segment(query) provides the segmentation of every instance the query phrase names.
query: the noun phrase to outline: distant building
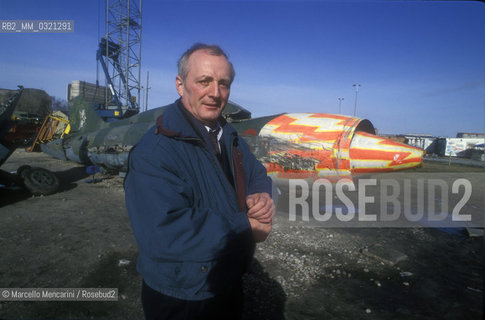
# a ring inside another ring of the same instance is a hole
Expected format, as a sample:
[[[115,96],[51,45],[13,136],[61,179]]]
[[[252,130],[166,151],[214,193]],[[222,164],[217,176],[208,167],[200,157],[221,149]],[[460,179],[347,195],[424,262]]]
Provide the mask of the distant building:
[[[485,139],[485,133],[467,133],[459,132],[458,134],[457,132],[456,138],[480,138]]]
[[[110,102],[112,98],[112,94],[106,87],[102,86],[96,86],[96,84],[92,84],[87,82],[78,80],[74,80],[71,84],[68,84],[67,93],[67,101],[70,101],[75,98],[79,96],[84,97],[87,101],[91,101],[94,104],[105,104],[106,92],[108,95],[108,102]]]
[[[437,138],[432,146],[434,153],[440,156],[449,156],[465,158],[478,159],[482,159],[483,150],[479,150],[481,149],[476,146],[484,143],[484,138]]]
[[[437,137],[431,135],[423,134],[406,134],[402,135],[407,139],[407,144],[426,150],[426,153],[431,153],[432,150],[428,150],[429,148],[432,144],[437,138]]]

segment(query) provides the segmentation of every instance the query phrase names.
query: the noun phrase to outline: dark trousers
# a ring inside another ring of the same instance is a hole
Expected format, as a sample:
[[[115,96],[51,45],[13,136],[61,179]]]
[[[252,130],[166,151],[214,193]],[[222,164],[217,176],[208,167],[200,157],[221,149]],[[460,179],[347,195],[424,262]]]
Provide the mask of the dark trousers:
[[[182,300],[165,295],[151,288],[143,281],[141,298],[146,320],[160,320],[164,319],[177,320],[203,320],[207,319],[213,320],[222,319],[226,320],[231,319],[237,320],[242,319],[243,303],[243,297],[242,286],[238,286],[230,292],[213,298],[198,301]]]

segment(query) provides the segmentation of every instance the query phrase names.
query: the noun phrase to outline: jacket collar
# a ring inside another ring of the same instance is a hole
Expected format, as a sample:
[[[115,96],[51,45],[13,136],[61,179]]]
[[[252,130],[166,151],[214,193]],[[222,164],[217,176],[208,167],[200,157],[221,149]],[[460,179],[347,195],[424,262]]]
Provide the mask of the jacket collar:
[[[188,139],[199,139],[203,137],[196,131],[196,128],[205,130],[204,126],[187,111],[183,105],[180,98],[170,105],[169,105],[163,114],[157,118],[155,133],[158,134],[162,134],[169,137],[176,137]],[[228,124],[226,120],[221,116],[218,120],[220,125],[223,129],[224,135],[225,137],[227,133],[231,135],[237,134],[234,128]]]

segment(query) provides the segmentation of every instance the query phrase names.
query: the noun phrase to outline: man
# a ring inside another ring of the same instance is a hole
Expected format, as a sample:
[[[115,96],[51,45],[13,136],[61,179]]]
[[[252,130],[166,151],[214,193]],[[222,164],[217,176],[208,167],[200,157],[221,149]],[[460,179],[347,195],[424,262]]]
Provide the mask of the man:
[[[274,208],[271,196],[271,182],[264,168],[251,153],[248,146],[221,116],[229,97],[231,85],[235,75],[234,69],[227,56],[217,45],[196,44],[184,53],[178,63],[178,73],[175,84],[181,98],[167,108],[154,127],[145,134],[130,154],[129,169],[125,182],[126,204],[139,249],[137,269],[143,277],[142,303],[146,319],[239,319],[242,314],[242,294],[241,277],[252,257],[255,242],[264,241],[270,232]]]

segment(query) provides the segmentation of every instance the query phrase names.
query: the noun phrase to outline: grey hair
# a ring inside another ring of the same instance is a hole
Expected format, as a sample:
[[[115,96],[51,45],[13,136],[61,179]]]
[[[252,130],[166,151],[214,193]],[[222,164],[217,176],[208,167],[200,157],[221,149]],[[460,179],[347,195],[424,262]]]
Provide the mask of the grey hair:
[[[229,62],[230,68],[230,78],[231,84],[235,77],[235,72],[234,68],[232,64],[229,60],[227,54],[217,45],[209,45],[202,43],[195,43],[186,51],[184,53],[178,61],[177,65],[178,69],[178,74],[185,82],[188,72],[187,63],[189,58],[195,51],[202,50],[206,50],[208,54],[216,56],[223,56]]]

